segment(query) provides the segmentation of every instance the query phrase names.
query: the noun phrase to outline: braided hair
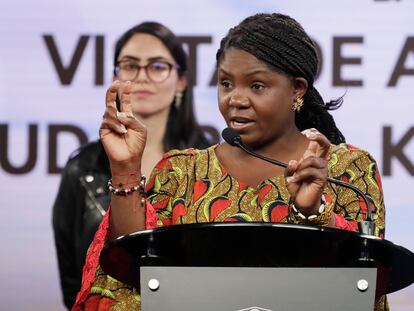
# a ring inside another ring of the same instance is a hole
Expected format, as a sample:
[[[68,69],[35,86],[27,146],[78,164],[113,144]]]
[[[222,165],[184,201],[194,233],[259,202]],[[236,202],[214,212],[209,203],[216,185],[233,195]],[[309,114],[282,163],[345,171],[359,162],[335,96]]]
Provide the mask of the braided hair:
[[[271,69],[286,76],[292,80],[296,77],[302,77],[308,81],[308,88],[304,98],[304,104],[299,113],[296,113],[295,121],[297,127],[300,131],[310,128],[315,128],[329,139],[334,144],[345,143],[345,138],[337,127],[333,118],[327,110],[334,110],[340,107],[343,101],[342,97],[336,100],[325,103],[313,84],[318,70],[319,61],[314,44],[300,24],[292,18],[286,15],[276,13],[270,14],[261,13],[248,17],[228,32],[227,36],[222,39],[216,57],[218,65],[223,59],[226,51],[230,48],[241,49],[253,55],[258,59],[262,61]]]

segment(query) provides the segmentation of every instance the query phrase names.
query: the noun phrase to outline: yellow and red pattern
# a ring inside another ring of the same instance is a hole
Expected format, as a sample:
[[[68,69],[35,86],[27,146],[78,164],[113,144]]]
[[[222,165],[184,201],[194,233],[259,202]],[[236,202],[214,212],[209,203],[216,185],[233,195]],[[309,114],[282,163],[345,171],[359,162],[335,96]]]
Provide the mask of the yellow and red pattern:
[[[189,149],[181,151],[175,150],[168,152],[154,169],[148,182],[148,209],[156,212],[157,226],[165,226],[180,224],[215,222],[273,222],[302,224],[307,222],[297,217],[289,209],[290,195],[286,187],[284,176],[277,176],[263,181],[255,188],[233,178],[220,163],[215,153],[216,145],[204,150]],[[327,156],[329,176],[341,180],[351,183],[367,194],[376,228],[375,234],[383,238],[384,234],[385,211],[380,177],[376,163],[368,153],[351,145],[342,144],[337,146],[332,145]],[[140,310],[140,297],[133,288],[119,282],[108,276],[98,267],[86,303],[78,299],[74,310]],[[334,212],[336,228],[356,231],[358,221],[365,219],[367,212],[367,205],[353,191],[329,183],[323,192],[327,202],[325,210],[320,216],[311,220],[312,225],[326,226]],[[384,296],[377,301],[375,311],[389,310]],[[108,224],[109,214],[97,234],[102,245],[102,239]],[[96,248],[93,243],[91,247],[96,254]],[[86,261],[93,261],[92,255]],[[99,300],[97,296],[105,299]]]

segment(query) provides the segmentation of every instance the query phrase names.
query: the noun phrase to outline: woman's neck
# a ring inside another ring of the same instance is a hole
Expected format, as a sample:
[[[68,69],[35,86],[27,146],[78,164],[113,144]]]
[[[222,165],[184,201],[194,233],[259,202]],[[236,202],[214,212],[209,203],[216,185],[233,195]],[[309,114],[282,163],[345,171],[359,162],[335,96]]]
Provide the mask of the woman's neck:
[[[278,159],[286,162],[290,160],[294,159],[301,155],[305,150],[308,142],[304,135],[302,135],[296,128],[290,132],[282,137],[275,139],[272,143],[252,148],[251,149],[255,152],[268,157]],[[241,149],[240,151],[244,153]],[[247,153],[246,156],[251,157],[247,155]]]
[[[227,144],[221,144],[215,151],[218,158],[221,164],[231,176],[252,186],[256,186],[266,179],[284,174],[284,168],[271,164],[250,155],[238,148],[233,147]],[[291,160],[299,160],[307,146],[307,139],[297,130],[288,135],[284,135],[284,137],[276,140],[270,144],[255,148],[250,148],[255,152],[260,154],[286,163]]]

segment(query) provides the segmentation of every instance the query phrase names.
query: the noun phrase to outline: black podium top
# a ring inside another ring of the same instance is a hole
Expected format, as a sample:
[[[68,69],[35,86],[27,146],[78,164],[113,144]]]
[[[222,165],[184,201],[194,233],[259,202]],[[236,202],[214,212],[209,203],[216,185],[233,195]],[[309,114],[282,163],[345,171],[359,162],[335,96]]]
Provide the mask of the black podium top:
[[[408,250],[389,241],[344,230],[287,224],[261,223],[209,223],[172,226],[138,232],[119,238],[106,244],[101,254],[100,263],[105,272],[119,280],[139,288],[139,267],[152,265],[159,266],[194,266],[217,267],[360,267],[374,266],[378,267],[376,296],[393,292],[414,283],[414,254]]]

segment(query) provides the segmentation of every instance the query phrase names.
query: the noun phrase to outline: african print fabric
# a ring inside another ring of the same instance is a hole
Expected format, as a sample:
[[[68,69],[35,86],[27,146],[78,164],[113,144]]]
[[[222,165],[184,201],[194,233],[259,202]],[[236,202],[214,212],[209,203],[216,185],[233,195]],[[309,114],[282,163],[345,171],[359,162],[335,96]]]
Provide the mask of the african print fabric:
[[[154,169],[148,182],[147,214],[155,212],[158,226],[165,226],[195,223],[220,222],[271,222],[301,224],[310,224],[320,226],[327,226],[333,212],[336,228],[357,231],[357,222],[366,218],[367,207],[364,201],[351,190],[329,183],[324,190],[324,196],[327,203],[323,213],[310,221],[299,218],[289,206],[290,195],[287,189],[284,176],[277,176],[263,181],[255,188],[233,178],[220,163],[215,153],[216,145],[204,150],[190,149],[180,151],[174,150],[167,153]],[[375,235],[383,238],[385,215],[381,181],[376,162],[368,153],[350,145],[332,145],[327,155],[329,176],[353,184],[367,194],[376,228]],[[94,251],[94,255],[88,256],[84,271],[97,268],[92,285],[86,284],[79,294],[74,310],[140,310],[140,297],[135,289],[107,276],[98,265],[91,265],[90,262],[97,262],[97,251],[103,244],[102,239],[106,234],[109,212],[91,246]],[[385,297],[381,297],[376,303],[375,311],[389,310]],[[100,246],[95,245],[95,240],[99,240]]]

